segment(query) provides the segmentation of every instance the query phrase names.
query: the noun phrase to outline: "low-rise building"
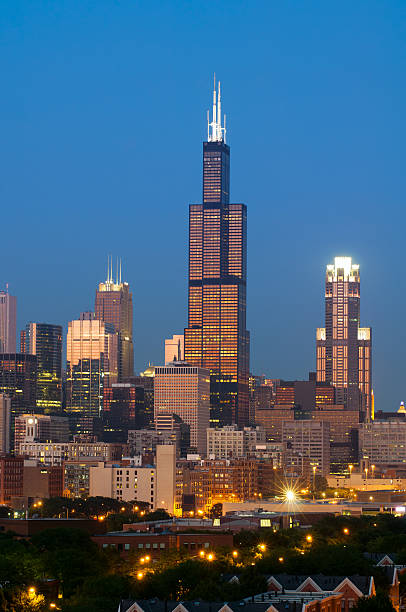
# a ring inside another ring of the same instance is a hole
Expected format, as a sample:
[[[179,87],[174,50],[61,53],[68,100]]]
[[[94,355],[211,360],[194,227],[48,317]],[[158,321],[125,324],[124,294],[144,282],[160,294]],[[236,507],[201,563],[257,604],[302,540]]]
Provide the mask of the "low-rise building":
[[[24,461],[22,457],[17,457],[5,454],[0,456],[0,504],[6,504],[10,503],[11,499],[15,497],[19,497],[23,495]]]
[[[20,454],[36,460],[42,464],[47,465],[57,465],[62,466],[64,461],[79,460],[86,458],[96,458],[106,461],[110,461],[121,460],[123,452],[123,445],[110,443],[98,442],[73,442],[55,443],[28,442],[20,444]]]
[[[153,466],[145,467],[133,466],[122,463],[113,463],[99,462],[97,466],[89,468],[89,494],[91,497],[96,496],[100,496],[112,498],[121,501],[132,501],[134,500],[146,502],[151,505],[152,508],[155,507],[156,493],[156,468]]]
[[[370,423],[365,423],[360,426],[359,437],[360,455],[361,459],[367,460],[372,464],[376,465],[395,464],[406,464],[406,422],[399,420],[392,420],[390,421],[374,421]]]
[[[243,458],[258,444],[264,444],[266,440],[265,429],[262,427],[246,427],[239,429],[237,425],[231,425],[220,428],[207,428],[207,454],[209,458],[218,459]]]

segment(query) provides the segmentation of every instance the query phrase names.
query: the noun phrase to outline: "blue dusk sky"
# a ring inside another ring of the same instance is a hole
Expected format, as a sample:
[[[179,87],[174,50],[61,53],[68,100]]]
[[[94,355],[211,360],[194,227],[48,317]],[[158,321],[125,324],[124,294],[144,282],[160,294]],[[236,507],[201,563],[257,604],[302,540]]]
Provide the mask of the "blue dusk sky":
[[[405,355],[405,281],[406,3],[402,0],[267,0],[261,1],[3,0],[0,18],[0,108],[1,288],[8,281],[11,293],[18,296],[18,328],[30,320],[63,324],[93,307],[96,285],[106,277],[107,253],[123,257],[123,274],[133,290],[136,371],[163,361],[163,338],[182,331],[187,322],[187,275],[188,203],[201,201],[202,142],[207,133],[206,113],[211,101],[213,71],[220,77],[231,152],[231,199],[248,205],[248,327],[251,332],[251,371],[277,378],[305,378],[315,367],[315,329],[324,324],[324,268],[337,255],[350,255],[361,269],[361,325],[373,327],[373,375],[377,409],[392,410],[406,397]]]

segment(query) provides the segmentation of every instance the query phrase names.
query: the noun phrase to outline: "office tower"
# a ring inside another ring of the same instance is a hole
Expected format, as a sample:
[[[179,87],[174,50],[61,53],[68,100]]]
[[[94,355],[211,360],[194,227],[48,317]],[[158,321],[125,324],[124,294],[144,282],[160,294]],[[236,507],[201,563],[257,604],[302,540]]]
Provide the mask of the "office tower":
[[[117,382],[118,374],[118,335],[113,326],[83,314],[80,319],[69,322],[67,337],[67,365],[66,388],[67,400],[66,411],[70,417],[72,428],[75,433],[95,433],[101,426],[100,419],[102,415],[104,387]]]
[[[303,475],[310,476],[314,470],[315,474],[325,476],[330,473],[330,427],[329,422],[309,420],[298,420],[294,421],[284,421],[282,431],[282,439],[284,451],[284,469],[289,472],[289,466],[295,464],[300,457],[302,467]],[[302,459],[307,459],[307,462],[303,462]]]
[[[174,361],[184,361],[184,335],[174,335],[169,339],[165,339],[165,365]]]
[[[171,514],[175,513],[176,479],[176,447],[173,445],[158,445],[156,448],[156,474],[157,478],[156,495],[156,503],[155,507],[161,509],[165,509]]]
[[[9,453],[11,448],[10,444],[11,422],[11,401],[10,397],[0,392],[0,454]]]
[[[185,359],[189,364],[210,370],[210,399],[212,424],[221,426],[235,423],[241,426],[248,424],[249,414],[249,334],[246,328],[246,270],[247,212],[245,204],[229,204],[229,170],[230,148],[225,142],[225,127],[222,127],[220,85],[213,93],[213,119],[208,128],[208,141],[203,143],[203,203],[189,205],[189,297],[188,326],[185,330]]]
[[[128,430],[134,430],[137,426],[136,412],[137,406],[137,387],[129,383],[116,383],[104,388],[103,405],[103,439],[107,442],[119,442],[126,443],[128,436]],[[143,390],[139,387],[139,391]]]
[[[154,409],[155,421],[161,414],[177,414],[190,428],[190,445],[199,452],[205,456],[207,443],[206,438],[206,430],[209,426],[210,403],[209,405],[210,387],[209,371],[203,368],[194,367],[184,363],[176,362],[167,366],[155,367],[154,400]]]
[[[113,282],[112,260],[109,260],[107,278],[104,283],[100,283],[97,291],[96,289],[95,308],[95,318],[113,326],[119,337],[118,350],[119,355],[118,360],[118,373],[120,382],[125,378],[133,375],[134,365],[133,340],[133,316],[132,293],[130,292],[128,283],[121,280],[121,259],[119,269],[117,269],[116,282]]]
[[[49,442],[57,443],[69,441],[69,422],[67,417],[61,416],[37,414],[30,413],[20,415],[15,418],[14,449],[18,453],[20,449],[20,445],[29,442]]]
[[[58,325],[31,322],[26,325],[23,345],[26,353],[32,354],[37,356],[37,390],[36,411],[42,413],[60,412],[62,409],[62,327]]]
[[[325,288],[325,328],[317,328],[317,380],[331,383],[335,387],[336,399],[336,404],[344,404],[348,410],[360,410],[369,420],[371,405],[372,366],[372,328],[360,328],[360,282],[359,265],[353,265],[351,257],[336,257],[333,264],[327,266]]]
[[[0,353],[16,353],[16,297],[12,296],[8,293],[8,286],[5,291],[0,291]]]
[[[137,388],[136,399],[136,414],[137,428],[152,427],[154,422],[154,387],[155,367],[150,365],[142,372],[141,372],[139,376],[133,376],[125,378],[123,382],[132,384]]]
[[[240,430],[237,425],[233,425],[220,428],[207,428],[207,454],[210,458],[221,459],[232,459],[246,457],[257,444],[265,444],[265,430],[261,427],[246,427]]]
[[[36,404],[36,385],[37,359],[35,355],[23,354],[19,353],[7,354],[0,354],[0,392],[10,397],[11,401],[11,436],[10,441],[13,446],[14,434],[14,426],[15,418],[24,413],[31,412],[35,412]]]

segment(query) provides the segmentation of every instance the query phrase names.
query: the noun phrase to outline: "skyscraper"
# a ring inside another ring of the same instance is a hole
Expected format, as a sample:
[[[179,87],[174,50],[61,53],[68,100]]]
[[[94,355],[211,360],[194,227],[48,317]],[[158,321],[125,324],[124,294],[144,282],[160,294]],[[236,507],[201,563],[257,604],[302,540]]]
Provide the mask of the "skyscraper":
[[[67,400],[66,411],[70,416],[73,430],[79,433],[94,433],[101,424],[100,419],[102,415],[104,387],[117,382],[118,368],[117,360],[118,350],[118,335],[113,326],[100,320],[91,319],[89,313],[85,313],[83,318],[69,322],[67,337],[67,369],[66,384]]]
[[[113,282],[113,273],[111,260],[109,260],[107,278],[105,282],[99,284],[98,290],[96,290],[95,307],[95,318],[109,324],[113,325],[119,337],[118,352],[118,370],[119,380],[133,375],[134,364],[133,343],[133,316],[132,293],[130,292],[128,283],[121,280],[121,263],[116,275],[116,283]]]
[[[55,325],[43,323],[31,323],[26,324],[24,346],[26,352],[37,356],[37,393],[36,398],[37,412],[42,413],[59,412],[62,408],[62,373],[61,369],[62,361],[62,327],[59,325]]]
[[[226,129],[222,126],[220,84],[217,92],[215,86],[213,94],[213,120],[208,125],[208,141],[203,143],[203,204],[190,204],[189,217],[189,295],[188,326],[185,330],[185,359],[189,364],[210,369],[210,400],[212,425],[219,426],[235,423],[241,426],[248,424],[249,412],[249,333],[246,329],[246,270],[247,212],[245,204],[230,204],[229,198],[230,178],[230,148],[225,142]]]
[[[0,356],[0,393],[4,394],[10,397],[11,401],[11,428],[10,445],[13,445],[15,418],[24,413],[35,412],[36,406],[36,401],[37,359],[35,355],[17,353],[2,353]]]
[[[0,353],[16,353],[16,297],[10,295],[7,288],[6,292],[0,290]]]
[[[344,404],[348,410],[359,410],[368,418],[370,417],[371,401],[372,370],[372,328],[360,328],[360,282],[359,265],[353,265],[351,257],[336,257],[333,264],[327,266],[325,288],[325,328],[317,328],[317,380],[332,383],[335,388],[336,404]]]
[[[180,335],[174,335],[169,339],[165,339],[165,365],[173,361],[184,361],[184,334]]]

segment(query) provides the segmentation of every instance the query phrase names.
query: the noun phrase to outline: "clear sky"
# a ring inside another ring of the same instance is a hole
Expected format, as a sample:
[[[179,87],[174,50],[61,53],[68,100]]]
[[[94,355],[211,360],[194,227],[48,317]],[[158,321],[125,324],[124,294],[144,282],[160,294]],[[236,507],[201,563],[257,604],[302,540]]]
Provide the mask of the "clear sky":
[[[84,310],[92,309],[97,282],[105,280],[107,254],[122,255],[124,275],[132,287],[135,305],[135,369],[163,361],[163,338],[182,331],[187,321],[187,239],[188,203],[201,201],[201,144],[207,133],[205,114],[210,105],[213,71],[221,80],[231,154],[231,199],[248,205],[248,327],[251,332],[251,371],[285,379],[304,378],[315,368],[315,330],[324,320],[323,290],[325,267],[337,255],[350,255],[361,268],[361,325],[373,327],[376,408],[393,409],[406,397],[405,354],[405,214],[406,3],[402,0],[246,0],[203,1],[105,0],[3,0],[0,18],[0,169],[1,235],[0,284],[17,296],[19,329],[29,320],[66,324]]]

